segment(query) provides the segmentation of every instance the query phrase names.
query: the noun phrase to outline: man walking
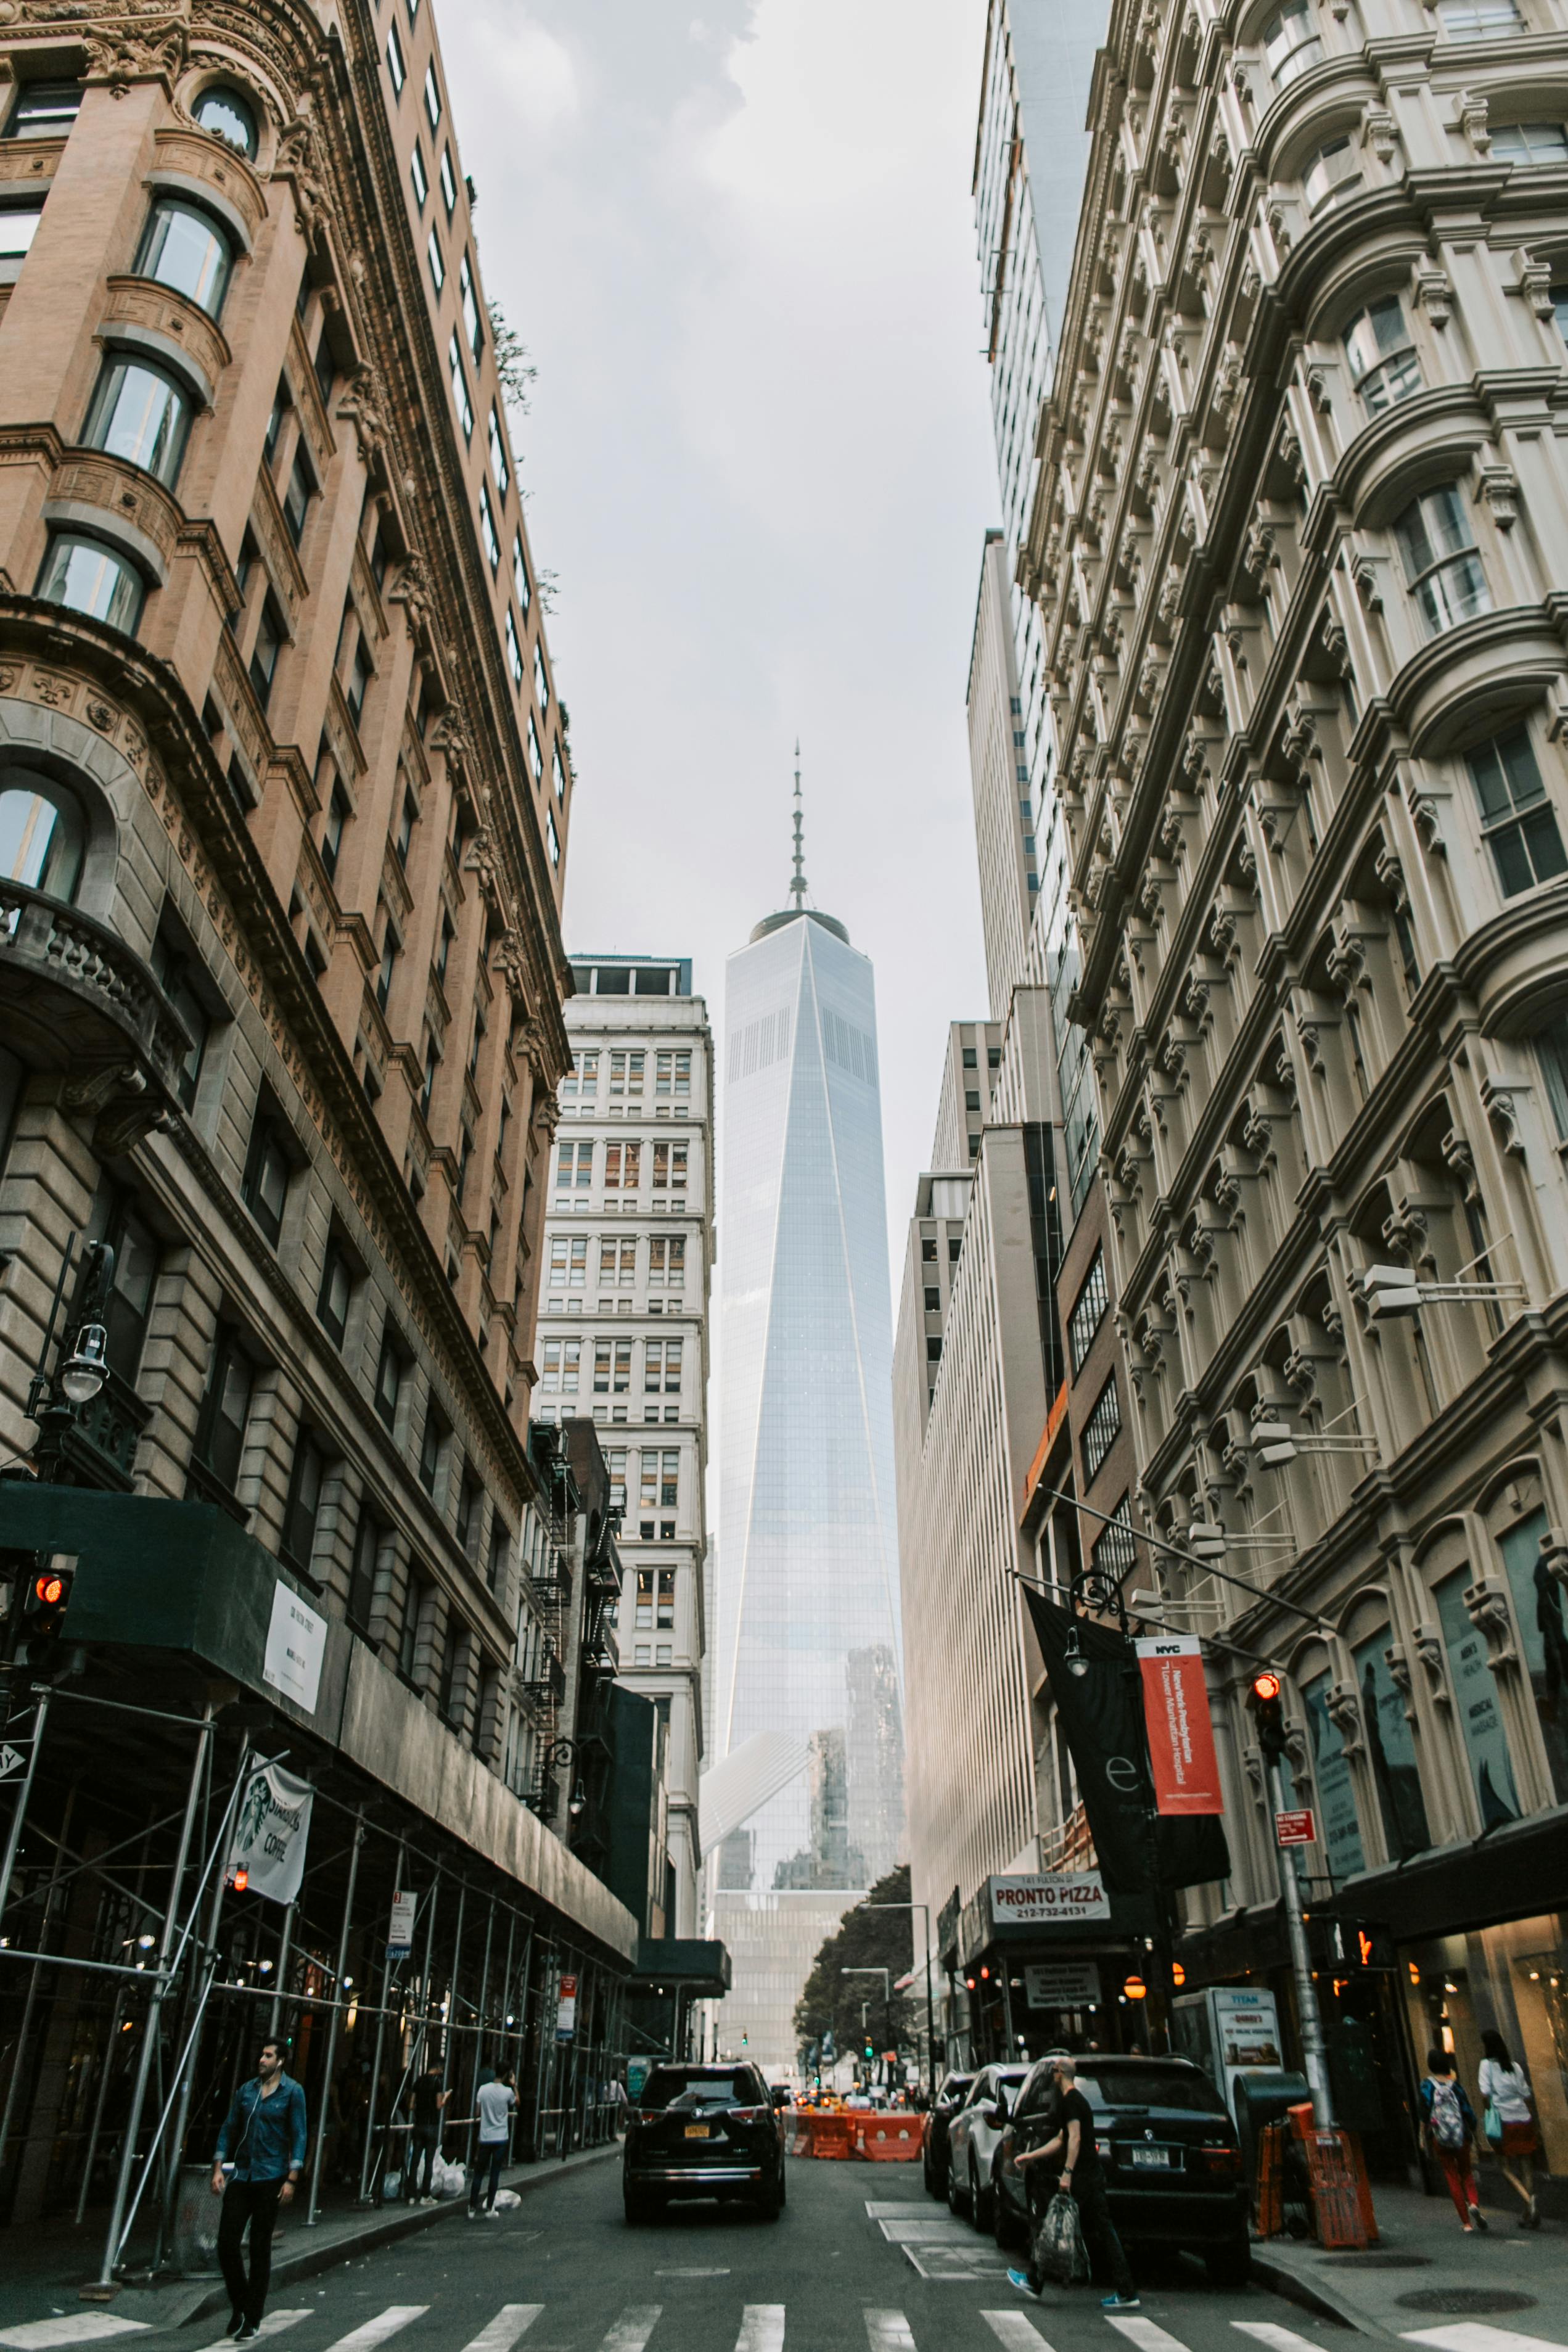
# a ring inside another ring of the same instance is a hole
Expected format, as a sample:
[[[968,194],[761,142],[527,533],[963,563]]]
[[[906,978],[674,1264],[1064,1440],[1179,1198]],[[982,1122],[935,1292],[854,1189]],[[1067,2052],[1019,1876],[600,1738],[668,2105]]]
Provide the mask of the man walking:
[[[437,2202],[432,2192],[434,2160],[441,2147],[442,2113],[450,2097],[450,2090],[442,2088],[440,2068],[433,2063],[426,2066],[414,2083],[412,2099],[412,2131],[405,2194],[410,2201]],[[417,2185],[423,2166],[423,2187]]]
[[[1092,2108],[1076,2086],[1074,2059],[1064,2055],[1053,2062],[1052,2073],[1061,2098],[1059,2131],[1040,2147],[1019,2154],[1014,2160],[1020,2168],[1040,2162],[1051,2175],[1041,2204],[1042,2213],[1057,2188],[1074,2198],[1087,2251],[1096,2268],[1108,2268],[1113,2290],[1101,2305],[1108,2313],[1135,2312],[1140,2306],[1127,2259],[1110,2213],[1103,2170],[1097,2153]],[[1039,2296],[1044,2277],[1032,2253],[1030,2270],[1009,2270],[1009,2280],[1018,2290]]]
[[[237,2343],[250,2342],[259,2332],[270,2275],[272,2236],[279,2207],[290,2204],[307,2154],[307,2117],[303,2087],[285,2074],[281,2044],[270,2038],[261,2045],[256,2075],[238,2085],[219,2137],[211,2181],[212,2193],[224,2199],[218,2233],[218,2259],[233,2305],[228,2333]],[[243,2242],[249,2228],[249,2268],[247,2275]]]
[[[472,2168],[469,2199],[469,2218],[479,2217],[481,2190],[485,2190],[484,2217],[494,2218],[495,2201],[509,2138],[510,2116],[517,2105],[513,2075],[506,2071],[484,2084],[476,2095],[479,2122],[479,2140],[476,2158]]]

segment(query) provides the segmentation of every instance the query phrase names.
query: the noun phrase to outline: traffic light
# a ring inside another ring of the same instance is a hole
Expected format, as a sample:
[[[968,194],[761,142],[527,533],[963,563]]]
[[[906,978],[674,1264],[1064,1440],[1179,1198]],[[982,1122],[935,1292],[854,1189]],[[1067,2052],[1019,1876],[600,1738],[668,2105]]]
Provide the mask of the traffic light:
[[[864,2043],[863,2054],[867,2062],[872,2062],[874,2058],[874,2044],[869,2037]]]
[[[1255,1717],[1260,1743],[1265,1758],[1272,1761],[1282,1758],[1286,1750],[1281,1677],[1271,1669],[1262,1669],[1253,1675],[1248,1703]]]
[[[18,1644],[24,1647],[27,1664],[37,1671],[49,1663],[63,1631],[74,1578],[74,1568],[61,1567],[50,1554],[37,1553],[25,1557],[25,1569],[19,1579]]]

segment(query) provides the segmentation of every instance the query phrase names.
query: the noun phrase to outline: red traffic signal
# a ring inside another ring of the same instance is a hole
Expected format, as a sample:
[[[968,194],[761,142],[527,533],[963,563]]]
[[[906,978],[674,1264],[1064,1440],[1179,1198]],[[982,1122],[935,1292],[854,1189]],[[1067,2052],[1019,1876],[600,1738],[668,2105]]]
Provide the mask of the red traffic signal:
[[[54,1639],[62,1630],[73,1582],[73,1572],[52,1567],[36,1570],[26,1580],[23,1591],[22,1616],[24,1635],[37,1639]]]
[[[1282,1678],[1272,1669],[1261,1669],[1252,1677],[1248,1704],[1256,1719],[1260,1744],[1266,1758],[1273,1760],[1284,1756],[1286,1746],[1282,1697]]]
[[[1260,1702],[1273,1701],[1280,1697],[1282,1686],[1281,1675],[1271,1670],[1260,1670],[1253,1678],[1252,1688],[1254,1697]]]

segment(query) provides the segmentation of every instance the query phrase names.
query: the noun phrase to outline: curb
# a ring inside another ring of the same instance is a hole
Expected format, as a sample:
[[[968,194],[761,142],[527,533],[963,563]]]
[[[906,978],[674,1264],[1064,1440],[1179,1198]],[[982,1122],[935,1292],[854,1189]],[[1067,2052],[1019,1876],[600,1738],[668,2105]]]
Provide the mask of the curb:
[[[1256,2241],[1252,2248],[1251,2270],[1253,2277],[1272,2292],[1334,2323],[1364,2334],[1384,2336],[1389,2332],[1357,2311],[1346,2299],[1302,2276],[1289,2266],[1271,2258]]]
[[[466,2199],[456,2196],[434,2208],[414,2210],[393,2215],[350,2236],[308,2245],[273,2263],[269,2293],[274,2297],[287,2284],[314,2276],[340,2263],[417,2233],[466,2210]],[[504,2180],[502,2185],[524,2197],[592,2164],[622,2152],[618,2140],[561,2161],[548,2159]],[[228,2292],[219,2279],[172,2326],[185,2326],[227,2306]]]

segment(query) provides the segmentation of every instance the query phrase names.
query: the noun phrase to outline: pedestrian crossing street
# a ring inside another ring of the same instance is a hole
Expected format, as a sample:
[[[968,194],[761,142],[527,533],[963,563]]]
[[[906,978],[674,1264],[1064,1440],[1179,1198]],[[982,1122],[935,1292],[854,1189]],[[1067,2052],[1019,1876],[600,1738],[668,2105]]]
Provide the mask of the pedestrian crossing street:
[[[1043,2308],[1039,2316],[1021,2305],[980,2310],[974,2315],[1002,2352],[1057,2352],[1051,2332],[1067,2320],[1078,2352],[1083,2328],[1114,2331],[1100,2339],[1106,2352],[1117,2352],[1116,2336],[1138,2352],[1195,2352],[1181,2336],[1143,2314],[1104,2314],[1086,2296],[1069,2308]],[[653,2302],[626,2305],[597,2340],[598,2352],[682,2352],[684,2314],[679,2308]],[[1401,2332],[1402,2340],[1440,2352],[1568,2352],[1568,2346],[1543,2336],[1473,2322]],[[400,2352],[417,2352],[417,2326],[433,2309],[428,2304],[393,2304],[340,2336],[320,2352],[371,2352],[411,2331]],[[948,2352],[954,2339],[950,2325],[917,2336],[906,2315],[899,2309],[861,2306],[866,2352]],[[79,2320],[37,2322],[0,2333],[0,2344],[16,2352],[47,2352],[47,2347],[145,2331],[138,2322],[95,2329],[85,2315]],[[512,2352],[552,2309],[547,2303],[504,2303],[462,2348],[462,2352]],[[734,2352],[788,2352],[789,2332],[787,2304],[747,2304],[740,2311]],[[1227,2330],[1272,2352],[1324,2352],[1322,2344],[1276,2322],[1248,2319],[1225,2322]],[[262,2323],[261,2336],[278,2337],[316,2315],[311,2307],[274,2309]],[[852,2309],[844,2314],[844,2346],[855,2345]],[[200,2352],[232,2352],[227,2337],[218,2336]],[[665,2276],[723,2277],[725,2272],[664,2273]],[[554,2328],[546,2328],[537,2340],[542,2352],[547,2336],[556,2341]]]

